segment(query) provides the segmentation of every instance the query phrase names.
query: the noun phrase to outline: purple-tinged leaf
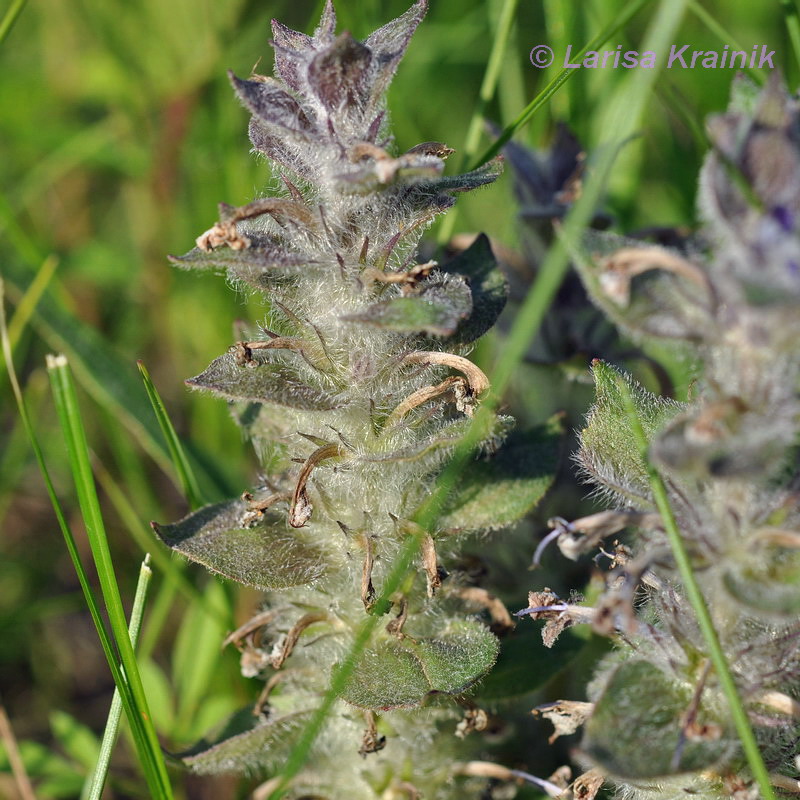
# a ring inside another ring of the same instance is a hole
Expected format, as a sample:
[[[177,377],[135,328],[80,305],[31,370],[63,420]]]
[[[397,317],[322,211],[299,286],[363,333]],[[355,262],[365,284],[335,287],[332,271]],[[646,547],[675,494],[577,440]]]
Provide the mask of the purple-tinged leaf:
[[[225,268],[232,279],[240,280],[257,289],[267,288],[272,280],[293,275],[302,268],[314,264],[310,259],[302,254],[287,252],[274,238],[261,235],[255,235],[247,233],[251,245],[247,248],[236,250],[224,246],[207,251],[196,248],[179,257],[171,256],[170,260],[181,268],[190,269],[202,269]]]
[[[257,81],[240,79],[230,70],[228,75],[238,97],[251,114],[263,123],[276,126],[297,133],[305,134],[312,130],[314,126],[295,98],[283,89],[277,81],[266,79]]]
[[[498,156],[475,170],[460,175],[450,176],[445,176],[429,181],[422,181],[418,184],[419,188],[427,192],[457,192],[468,191],[493,182],[502,174],[504,160],[502,156]]]
[[[308,83],[328,112],[335,112],[342,108],[362,110],[366,103],[372,57],[369,49],[345,32],[336,38],[330,46],[317,54],[311,62],[308,69]]]
[[[275,53],[275,73],[294,91],[300,92],[304,85],[304,70],[305,62],[315,50],[313,38],[305,34],[291,29],[273,18],[272,22],[273,42]]]

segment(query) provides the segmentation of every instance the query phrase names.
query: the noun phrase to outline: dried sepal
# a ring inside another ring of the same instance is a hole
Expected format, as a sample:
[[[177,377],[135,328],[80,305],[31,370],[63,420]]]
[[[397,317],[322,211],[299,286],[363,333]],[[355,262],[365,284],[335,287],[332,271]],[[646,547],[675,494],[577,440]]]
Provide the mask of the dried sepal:
[[[553,724],[554,732],[548,739],[548,743],[552,744],[559,736],[570,735],[578,731],[592,713],[595,704],[587,702],[558,700],[554,702],[538,706],[531,711],[536,716],[540,716],[548,720]]]

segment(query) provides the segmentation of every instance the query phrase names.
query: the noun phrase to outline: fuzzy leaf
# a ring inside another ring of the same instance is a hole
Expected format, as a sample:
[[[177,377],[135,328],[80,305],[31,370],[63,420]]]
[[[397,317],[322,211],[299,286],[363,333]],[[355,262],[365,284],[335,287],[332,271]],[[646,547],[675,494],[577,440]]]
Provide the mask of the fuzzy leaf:
[[[285,139],[278,134],[275,127],[263,124],[256,117],[252,117],[249,124],[248,131],[250,140],[256,150],[264,154],[267,158],[304,179],[311,181],[320,177],[316,173],[308,158],[308,154],[301,148],[292,147]]]
[[[468,191],[493,182],[502,174],[504,160],[502,156],[498,156],[485,164],[467,173],[453,176],[445,176],[429,181],[424,181],[416,185],[418,190],[422,189],[425,193],[459,192]]]
[[[272,24],[273,39],[275,47],[275,73],[294,91],[301,91],[303,84],[300,68],[302,61],[302,54],[314,52],[313,38],[304,33],[296,31],[273,19]]]
[[[297,133],[306,133],[312,129],[313,125],[301,108],[299,103],[274,80],[257,81],[241,80],[230,71],[228,75],[238,97],[250,113],[263,123],[276,126]]]
[[[455,447],[465,435],[471,423],[470,418],[462,417],[444,424],[428,437],[401,449],[385,453],[365,454],[359,457],[362,461],[373,463],[382,463],[415,461],[434,454],[439,451]],[[487,437],[502,439],[514,423],[513,418],[501,415],[493,418],[491,430],[487,431]]]
[[[321,554],[309,545],[298,540],[296,532],[289,528],[284,516],[268,512],[260,522],[249,528],[244,527],[243,520],[249,508],[243,500],[234,500],[204,507],[173,524],[161,525],[152,522],[154,530],[166,545],[190,559],[227,578],[264,590],[270,590],[311,583],[323,574],[324,568]]]
[[[657,667],[645,661],[634,660],[624,663],[616,669],[586,725],[582,749],[595,762],[612,776],[627,779],[654,779],[670,775],[703,770],[721,761],[731,751],[731,743],[723,734],[716,737],[710,731],[706,738],[694,737],[681,738],[681,723],[692,700],[693,691],[690,686],[678,683]],[[713,719],[701,702],[697,719],[697,726],[712,725],[720,732],[718,720]],[[676,764],[673,759],[680,745],[679,757]]]
[[[373,55],[365,45],[355,40],[349,32],[344,32],[335,39],[331,46],[316,55],[309,65],[307,74],[309,85],[328,111],[336,111],[343,106],[361,110],[365,105],[368,98],[368,82]]]
[[[409,333],[421,332],[433,335],[447,336],[453,333],[461,321],[469,315],[472,308],[472,302],[469,289],[463,279],[438,276],[425,282],[417,295],[397,297],[369,306],[364,312],[342,317],[345,321],[358,322],[388,330]]]
[[[648,504],[652,503],[647,470],[640,453],[638,443],[632,431],[620,387],[619,381],[625,381],[630,388],[636,410],[647,438],[651,441],[660,429],[686,407],[682,404],[656,396],[648,392],[626,375],[600,360],[594,360],[592,367],[596,390],[595,402],[589,414],[587,425],[581,432],[580,462],[598,483],[637,503],[644,501]]]
[[[497,640],[487,629],[473,621],[458,621],[438,637],[391,639],[364,653],[358,663],[343,697],[347,702],[362,708],[386,710],[419,706],[432,693],[460,694],[482,677],[494,664],[499,648]]]
[[[496,265],[496,261],[487,237],[482,234],[468,248],[443,267],[447,273],[462,275],[467,279],[472,299],[472,309],[470,315],[459,324],[451,339],[464,344],[469,343],[479,338],[493,326],[505,306],[508,297],[509,289],[507,281]]]
[[[240,224],[241,231],[247,235],[251,242],[250,247],[240,250],[235,250],[225,246],[206,251],[195,248],[182,256],[171,256],[170,260],[178,266],[185,269],[202,269],[225,268],[231,278],[240,280],[257,289],[267,288],[273,280],[295,274],[300,268],[314,264],[313,259],[301,253],[288,252],[274,237],[247,233],[247,224]]]
[[[420,0],[403,14],[375,31],[366,39],[365,44],[372,52],[373,58],[377,65],[377,74],[372,87],[372,97],[373,103],[379,99],[389,84],[414,32],[422,20],[427,10],[427,0]]]
[[[753,557],[751,564],[730,566],[723,574],[723,585],[733,599],[747,609],[756,611],[771,617],[795,619],[800,615],[800,553],[796,550],[774,548],[762,561],[760,557]]]
[[[546,425],[526,432],[513,432],[495,455],[488,459],[472,461],[465,469],[455,490],[448,499],[438,523],[440,530],[449,533],[497,529],[515,523],[536,506],[552,483],[557,466],[563,433],[560,416],[554,416]]]
[[[285,760],[313,712],[305,711],[265,721],[253,714],[252,708],[245,708],[233,715],[228,721],[221,732],[211,741],[203,740],[187,751],[177,756],[183,763],[197,773],[206,774],[244,772],[274,768]]]
[[[325,392],[302,382],[291,368],[283,363],[266,361],[256,350],[250,365],[240,366],[232,352],[227,352],[213,361],[203,373],[185,382],[192,387],[210,391],[232,400],[268,403],[296,409],[311,410],[329,410],[341,407],[341,403]]]
[[[689,263],[678,253],[602,231],[588,231],[584,237],[584,246],[592,253],[592,259],[579,250],[574,253],[586,289],[593,301],[614,323],[637,339],[648,336],[694,342],[708,335],[712,324],[711,302],[708,289],[699,285],[700,267],[695,267],[695,280],[690,279],[687,274],[663,268],[662,259],[667,259],[667,263]],[[620,260],[619,255],[626,253],[630,256]],[[638,253],[635,259],[630,255]]]

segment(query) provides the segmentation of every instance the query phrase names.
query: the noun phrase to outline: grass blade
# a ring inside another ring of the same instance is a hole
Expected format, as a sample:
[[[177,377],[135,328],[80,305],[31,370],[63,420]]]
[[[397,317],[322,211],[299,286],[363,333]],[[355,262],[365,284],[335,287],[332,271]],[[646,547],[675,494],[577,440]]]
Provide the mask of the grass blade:
[[[151,526],[144,524],[122,487],[114,479],[103,464],[96,458],[93,463],[93,469],[97,480],[114,507],[117,514],[130,533],[137,545],[150,556],[167,581],[173,584],[189,603],[197,604],[205,609],[206,613],[219,619],[223,624],[233,625],[230,616],[208,602],[205,596],[186,577],[183,563],[173,559],[171,554],[154,536]],[[153,615],[152,610],[149,618],[152,622]]]
[[[29,321],[42,295],[54,274],[59,262],[58,257],[51,253],[42,263],[33,280],[28,287],[17,306],[16,310],[8,325],[8,333],[12,351],[16,350],[22,332]]]
[[[47,362],[56,408],[64,436],[79,503],[111,628],[132,696],[131,727],[140,730],[140,755],[151,792],[155,798],[171,798],[172,794],[163,756],[153,724],[128,632],[128,628],[115,574],[90,464],[89,453],[73,380],[66,356],[48,356]]]
[[[112,411],[142,447],[167,474],[171,475],[172,462],[168,451],[162,442],[161,433],[152,415],[146,393],[131,371],[120,367],[121,357],[95,330],[66,311],[49,293],[45,292],[31,314],[31,322],[50,347],[67,355],[78,379],[99,405]],[[9,291],[14,290],[15,301],[23,295],[23,287],[32,283],[27,270],[10,263],[3,267]],[[220,484],[214,475],[206,470],[201,477],[206,485],[214,487]],[[224,497],[235,493],[234,488],[220,487]]]
[[[26,4],[26,0],[14,0],[0,23],[0,44],[2,44],[6,39]]]
[[[796,5],[795,0],[779,0],[784,16],[786,25],[796,62],[800,67],[800,16]]]
[[[497,139],[474,163],[469,169],[475,169],[488,161],[500,152],[502,148],[560,88],[563,84],[573,76],[578,70],[564,68],[557,76],[544,87],[531,102],[517,117],[513,122],[506,126]],[[637,0],[624,8],[615,20],[583,47],[573,59],[575,63],[580,62],[588,51],[597,50],[609,39],[624,27],[650,0]]]
[[[707,28],[712,34],[718,37],[723,44],[730,45],[731,50],[739,51],[744,49],[736,39],[704,8],[695,0],[690,0],[688,7],[692,12]],[[766,72],[762,69],[746,67],[742,70],[751,77],[758,85],[763,85],[766,81]],[[783,0],[782,4],[787,15],[787,24],[791,35],[790,17],[785,7],[791,3]],[[796,20],[796,9],[795,11],[795,22]]]
[[[704,638],[709,649],[709,654],[728,704],[749,765],[764,800],[776,800],[769,776],[747,715],[702,592],[694,574],[690,558],[671,508],[665,484],[659,473],[649,460],[647,438],[636,410],[629,386],[621,378],[618,383],[625,405],[631,428],[637,440],[643,461],[647,468],[651,489],[668,537],[680,576]]]
[[[461,165],[463,170],[472,159],[480,141],[481,131],[484,122],[486,108],[494,95],[500,73],[500,69],[510,35],[518,0],[504,0],[501,13],[489,58],[479,92],[479,98],[469,124]],[[449,241],[455,226],[457,208],[454,208],[443,222],[439,230],[438,243],[443,246]]]
[[[115,689],[102,741],[97,764],[92,774],[87,778],[88,790],[87,796],[89,800],[100,800],[107,777],[112,752],[117,738],[122,708],[122,703],[119,690]],[[152,572],[149,566],[150,557],[147,553],[141,566],[130,619],[129,634],[132,646],[136,646],[143,616],[145,600]]]
[[[137,361],[138,367],[141,374],[147,394],[167,444],[173,464],[184,493],[192,509],[196,509],[205,504],[194,473],[161,398],[152,380],[146,367],[142,361]]]
[[[122,701],[129,719],[139,754],[145,753],[146,746],[140,719],[134,711],[134,702],[130,687],[120,667],[111,637],[103,619],[97,601],[82,563],[74,536],[67,522],[48,470],[15,372],[5,317],[4,284],[0,279],[0,337],[8,374],[25,430],[33,450],[70,557],[73,563],[82,591],[115,683],[120,690]],[[156,790],[154,797],[164,797],[157,790],[157,784],[153,783],[152,788]],[[143,756],[142,763],[145,768],[148,760]]]

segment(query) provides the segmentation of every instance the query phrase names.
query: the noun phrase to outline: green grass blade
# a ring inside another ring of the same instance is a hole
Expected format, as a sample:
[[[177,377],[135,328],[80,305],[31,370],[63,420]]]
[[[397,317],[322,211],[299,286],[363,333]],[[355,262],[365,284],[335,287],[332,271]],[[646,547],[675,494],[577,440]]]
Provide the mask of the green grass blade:
[[[168,447],[172,462],[185,495],[192,509],[196,509],[203,505],[204,501],[195,475],[157,389],[153,383],[146,367],[142,361],[137,361],[138,367],[142,377],[147,394]]]
[[[504,0],[503,6],[479,93],[479,98],[472,115],[468,128],[461,164],[462,170],[471,161],[479,144],[487,106],[494,95],[514,19],[518,0]],[[438,243],[443,246],[449,241],[455,226],[457,208],[454,208],[443,222],[439,230]]]
[[[731,50],[744,50],[741,44],[704,8],[695,0],[689,0],[689,8],[692,12],[707,28],[710,32],[718,38],[724,44],[730,45]],[[746,67],[742,70],[751,77],[758,85],[763,85],[766,81],[766,70],[755,68]],[[787,12],[787,26],[789,26],[789,16]],[[790,3],[782,2],[782,5],[785,6]],[[791,34],[791,26],[789,29]]]
[[[151,526],[144,524],[122,487],[114,479],[102,463],[95,459],[93,463],[93,471],[101,487],[111,502],[117,514],[139,547],[150,556],[167,581],[174,583],[177,590],[181,592],[188,602],[202,606],[208,614],[216,617],[225,625],[232,625],[232,620],[218,608],[209,603],[204,596],[185,576],[183,562],[174,560],[170,552],[155,538]]]
[[[798,66],[800,67],[800,17],[795,0],[779,0],[784,15],[784,19],[792,46],[792,49]]]
[[[4,42],[14,25],[17,19],[26,5],[26,0],[14,0],[9,8],[0,22],[0,45]]]
[[[100,800],[107,777],[111,757],[118,733],[122,709],[122,703],[119,690],[115,689],[101,745],[99,757],[93,773],[87,779],[87,788],[86,797],[90,800]],[[148,586],[153,573],[149,566],[150,557],[147,553],[141,566],[132,608],[129,629],[130,640],[133,647],[137,644]]]
[[[8,374],[22,420],[41,473],[69,554],[76,572],[86,603],[95,626],[107,661],[116,685],[120,690],[123,703],[129,719],[133,720],[132,727],[133,735],[139,752],[144,752],[145,742],[141,725],[136,724],[136,717],[133,711],[133,699],[129,685],[120,667],[111,637],[102,617],[99,606],[80,558],[78,548],[73,534],[68,524],[48,470],[14,369],[11,348],[5,319],[4,284],[0,279],[0,337]]]
[[[690,558],[670,505],[665,484],[659,473],[649,460],[649,444],[637,412],[627,383],[621,378],[618,383],[625,405],[631,428],[637,440],[643,461],[647,467],[651,489],[671,546],[677,567],[703,636],[709,649],[709,654],[728,704],[751,771],[759,787],[763,800],[775,800],[775,796],[765,764],[718,636],[705,599],[695,576]]]
[[[497,139],[472,165],[470,169],[475,169],[488,161],[499,153],[502,148],[561,87],[568,80],[579,70],[564,68],[557,76],[544,87],[524,110],[519,114],[515,120],[505,127]],[[582,49],[573,59],[575,63],[581,61],[586,53],[591,50],[597,50],[607,41],[625,26],[650,0],[637,0],[625,7],[615,20],[588,43]]]
[[[67,355],[77,378],[99,405],[113,412],[134,438],[167,474],[172,475],[172,461],[168,450],[163,443],[160,429],[151,412],[150,402],[140,382],[135,378],[133,370],[125,368],[125,361],[95,330],[73,316],[46,292],[31,313],[31,322],[50,347]],[[13,288],[16,302],[24,293],[23,287],[30,285],[32,279],[27,270],[10,263],[3,266],[10,293]],[[202,478],[205,485],[216,487],[219,481],[205,469]],[[233,492],[220,487],[226,497]]]
[[[129,636],[127,623],[120,595],[92,473],[85,433],[79,409],[73,380],[66,356],[48,356],[48,367],[55,404],[65,441],[79,503],[112,632],[132,695],[134,718],[130,720],[132,728],[139,728],[144,740],[140,755],[151,792],[155,798],[171,798],[172,794],[163,756],[153,724]]]
[[[12,350],[15,351],[23,330],[28,323],[42,295],[54,274],[59,262],[58,257],[51,253],[42,263],[33,280],[28,287],[17,305],[16,310],[8,325],[8,334]]]

